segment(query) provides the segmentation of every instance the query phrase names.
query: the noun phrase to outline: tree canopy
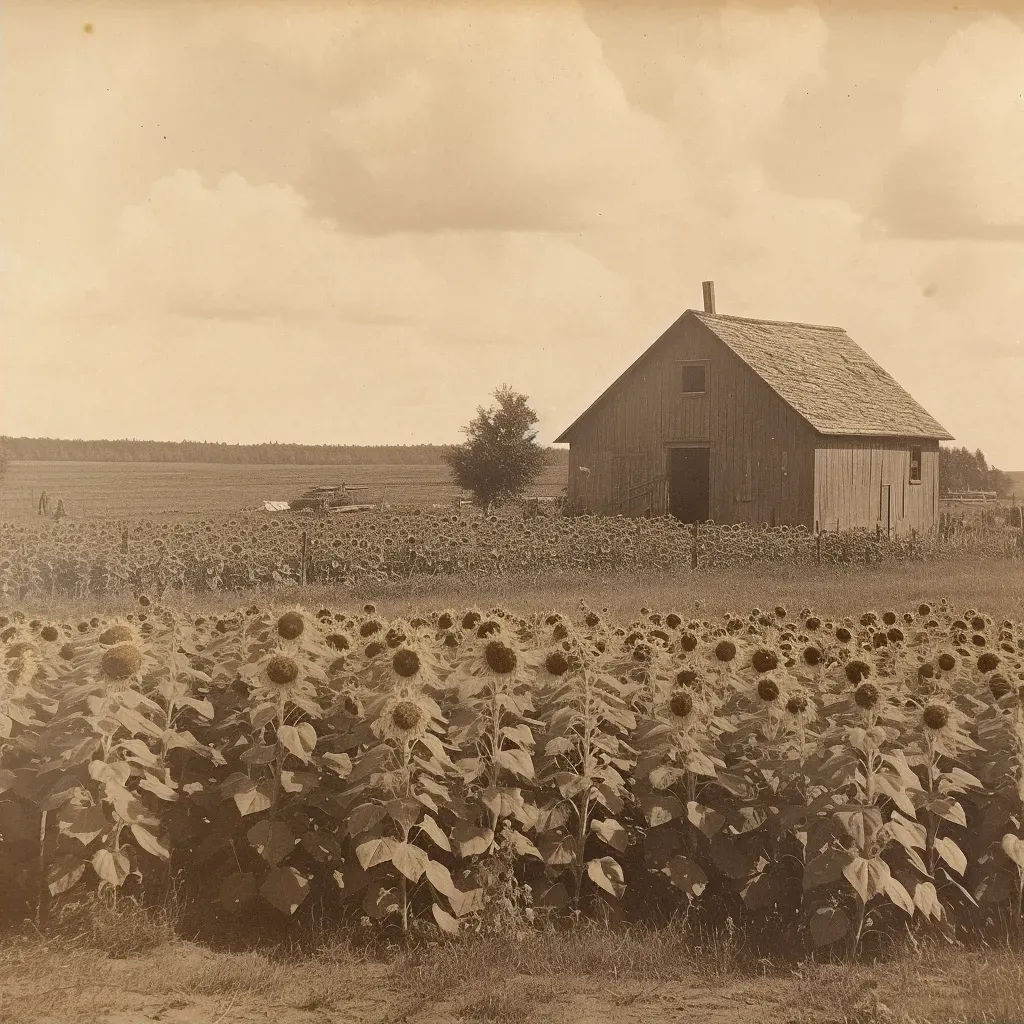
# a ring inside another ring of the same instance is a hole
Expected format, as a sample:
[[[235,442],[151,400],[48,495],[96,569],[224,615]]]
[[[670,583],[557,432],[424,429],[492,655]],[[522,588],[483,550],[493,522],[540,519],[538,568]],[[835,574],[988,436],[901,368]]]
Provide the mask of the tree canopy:
[[[537,443],[534,427],[538,418],[525,396],[504,385],[492,394],[497,404],[486,409],[479,407],[475,418],[464,428],[465,442],[446,451],[444,457],[458,485],[473,494],[474,503],[487,510],[494,505],[518,496],[537,478],[545,463],[545,452]]]
[[[986,457],[980,449],[972,452],[965,447],[941,447],[939,457],[939,480],[944,493],[968,490],[983,491],[993,491],[1000,497],[1009,497],[1014,491],[1013,481],[1007,473],[988,465]]]

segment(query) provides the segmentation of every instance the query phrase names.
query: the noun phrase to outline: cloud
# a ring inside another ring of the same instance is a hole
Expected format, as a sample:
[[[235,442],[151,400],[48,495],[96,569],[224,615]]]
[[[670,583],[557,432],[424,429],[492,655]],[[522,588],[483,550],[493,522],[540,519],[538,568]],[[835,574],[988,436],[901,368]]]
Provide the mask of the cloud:
[[[340,44],[335,59],[349,69],[348,93],[334,105],[318,139],[302,187],[315,206],[347,230],[369,233],[444,230],[571,230],[590,226],[655,177],[663,184],[674,161],[674,140],[655,119],[631,106],[618,81],[604,62],[601,45],[574,4],[488,6],[457,4],[386,9]],[[678,179],[670,206],[682,201],[687,191],[685,179]]]
[[[991,15],[955,32],[935,59],[923,62],[908,82],[904,96],[900,145],[882,181],[877,216],[886,228],[897,235],[930,239],[954,238],[996,241],[1024,241],[1024,191],[1020,186],[1024,154],[1024,30],[1006,18]]]

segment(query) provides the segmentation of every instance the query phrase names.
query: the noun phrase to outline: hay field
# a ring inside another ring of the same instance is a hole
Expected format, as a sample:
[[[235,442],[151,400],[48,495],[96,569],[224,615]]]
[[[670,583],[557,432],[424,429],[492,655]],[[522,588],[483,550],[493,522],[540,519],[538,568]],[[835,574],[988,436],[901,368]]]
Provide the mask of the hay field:
[[[0,490],[0,519],[22,519],[36,516],[36,500],[45,488],[53,506],[61,498],[69,515],[76,518],[188,515],[261,508],[264,500],[287,500],[309,487],[342,483],[368,486],[365,496],[368,502],[388,501],[405,504],[452,503],[460,494],[444,465],[365,465],[337,466],[143,463],[93,463],[69,462],[14,462]],[[528,493],[532,495],[558,495],[565,484],[565,466],[550,466]]]

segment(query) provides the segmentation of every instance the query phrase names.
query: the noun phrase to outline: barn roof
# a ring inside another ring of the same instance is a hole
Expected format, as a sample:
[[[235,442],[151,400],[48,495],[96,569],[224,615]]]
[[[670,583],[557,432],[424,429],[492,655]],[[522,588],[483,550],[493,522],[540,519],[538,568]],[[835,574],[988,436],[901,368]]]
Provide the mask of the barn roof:
[[[917,437],[950,441],[953,437],[894,379],[849,337],[843,328],[753,319],[688,310],[682,317],[695,317],[760,377],[818,432],[825,435]],[[632,370],[670,335],[668,331],[635,362],[555,441],[566,442],[574,428],[600,404]]]

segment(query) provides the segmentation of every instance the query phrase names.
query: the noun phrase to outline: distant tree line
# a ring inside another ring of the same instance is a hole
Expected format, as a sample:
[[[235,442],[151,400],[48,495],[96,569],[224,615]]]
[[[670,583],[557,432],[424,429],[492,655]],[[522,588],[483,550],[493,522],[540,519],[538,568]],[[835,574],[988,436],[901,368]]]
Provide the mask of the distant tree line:
[[[944,493],[969,490],[994,492],[1000,497],[1010,497],[1014,491],[1014,483],[1009,474],[988,464],[984,453],[979,449],[973,452],[966,448],[940,447],[939,454],[939,474],[940,484]]]
[[[0,447],[11,461],[153,462],[158,463],[212,463],[266,465],[359,465],[372,464],[411,465],[443,465],[449,446],[435,445],[382,445],[372,446],[277,444],[234,444],[189,441],[173,442],[129,440],[73,440],[44,438],[2,437]],[[568,451],[547,448],[547,457],[556,465],[568,465]]]

